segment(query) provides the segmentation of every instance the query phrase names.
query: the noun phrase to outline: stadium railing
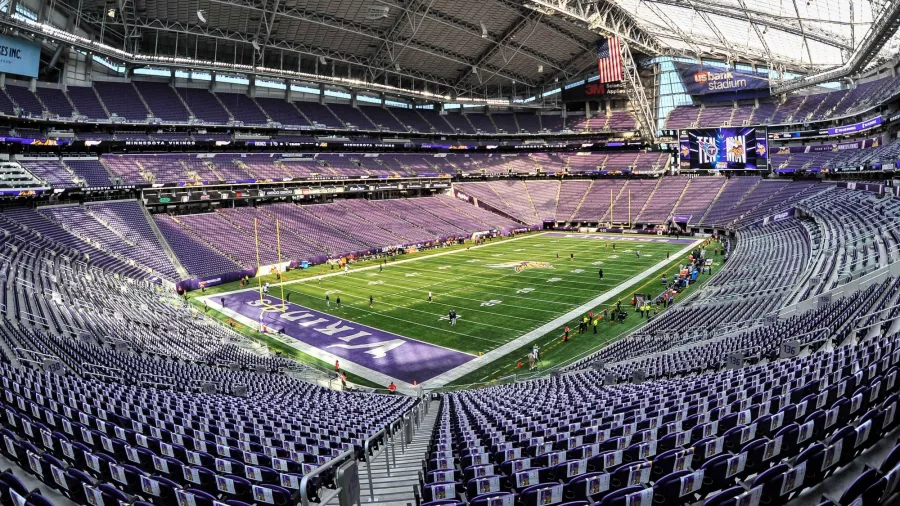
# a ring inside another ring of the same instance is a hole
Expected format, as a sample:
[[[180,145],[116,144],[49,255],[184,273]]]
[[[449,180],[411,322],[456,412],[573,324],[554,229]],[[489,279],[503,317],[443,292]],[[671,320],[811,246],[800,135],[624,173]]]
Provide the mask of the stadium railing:
[[[841,284],[800,302],[790,305],[782,307],[778,310],[778,314],[779,318],[786,318],[795,314],[800,314],[812,308],[817,307],[821,300],[828,298],[833,300],[847,294],[852,294],[868,286],[882,282],[892,276],[900,276],[900,260],[879,267],[873,271],[861,276],[856,277],[847,283]]]
[[[374,487],[371,474],[371,468],[380,455],[385,454],[385,460],[387,475],[391,477],[391,463],[396,467],[397,435],[399,434],[401,452],[405,454],[405,447],[410,444],[414,433],[421,423],[427,413],[429,403],[425,402],[420,397],[410,409],[386,427],[375,433],[365,441],[363,451],[363,459],[366,463],[366,469],[369,486],[370,501],[374,501]]]
[[[366,439],[361,450],[357,448],[349,449],[303,476],[300,485],[300,506],[325,505],[338,496],[340,506],[351,506],[360,502],[359,493],[360,480],[357,470],[345,465],[353,462],[362,461],[366,463],[370,499],[374,501],[374,491],[371,473],[371,466],[384,453],[387,473],[390,477],[392,464],[396,468],[396,447],[399,439],[401,453],[405,453],[405,447],[411,443],[412,435],[424,419],[429,409],[429,402],[423,402],[420,396],[411,407],[387,426],[376,432]],[[346,491],[341,486],[342,480],[341,472],[347,473]],[[323,481],[334,486],[329,489]],[[314,491],[327,491],[324,493],[314,493]],[[324,474],[333,470],[330,476]]]
[[[465,384],[445,386],[425,389],[426,395],[446,393],[463,390],[468,390],[486,387],[515,383],[521,380],[522,376],[518,374],[514,374],[502,377],[495,380]],[[542,373],[537,373],[534,378],[549,374],[549,370]]]
[[[49,327],[49,323],[47,319],[43,316],[27,312],[28,311],[21,311],[19,314],[19,320],[38,326],[45,327],[45,328]]]
[[[900,304],[895,304],[858,316],[854,319],[855,326],[854,324],[855,331],[865,330],[877,325],[881,325],[892,320],[885,318],[881,316],[884,313],[895,309],[900,308]],[[860,322],[865,319],[878,316],[872,322],[864,325],[856,325],[856,322]]]
[[[592,349],[570,358],[553,367],[545,369],[541,368],[537,371],[511,375],[488,381],[426,389],[426,394],[437,394],[495,386],[551,377],[556,374],[564,374],[585,371],[598,353],[608,346],[629,335],[640,335],[640,330],[631,329],[621,332],[601,347]],[[765,318],[734,322],[717,327],[708,340],[719,339],[729,333],[745,329],[749,326],[754,326],[766,322]],[[621,362],[625,363],[646,358],[646,354]],[[671,349],[661,353],[671,353]],[[690,345],[699,344],[695,342]]]
[[[62,362],[58,356],[19,347],[13,349],[17,359],[20,362],[25,362],[33,364],[38,370],[45,370],[52,364],[62,364]]]
[[[98,364],[86,363],[82,365],[82,376],[88,378],[96,378],[105,381],[111,380],[117,382],[124,383],[124,372],[122,369],[104,366]]]
[[[302,506],[309,506],[312,504],[324,504],[328,502],[343,490],[336,484],[335,488],[326,495],[310,497],[310,492],[314,484],[320,480],[319,476],[328,471],[342,464],[353,461],[355,450],[347,450],[328,462],[319,467],[307,474],[304,474],[300,484],[300,498]],[[358,492],[358,478],[356,488]],[[317,500],[311,503],[312,498]],[[350,506],[342,504],[340,506]]]

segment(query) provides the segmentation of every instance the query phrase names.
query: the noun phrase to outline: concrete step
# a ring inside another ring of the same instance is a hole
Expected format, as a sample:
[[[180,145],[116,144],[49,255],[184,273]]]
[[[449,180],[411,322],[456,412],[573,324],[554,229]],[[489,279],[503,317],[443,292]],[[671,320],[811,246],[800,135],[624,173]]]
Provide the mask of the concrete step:
[[[365,491],[360,498],[361,505],[384,506],[414,506],[415,502],[415,499],[408,500],[395,494],[375,495],[375,501],[370,501],[368,491]],[[328,506],[339,506],[339,501],[337,497],[325,504]]]
[[[363,471],[370,472],[373,474],[387,472],[389,469],[392,474],[409,472],[413,469],[421,469],[421,460],[416,461],[398,462],[396,466],[392,463],[389,467],[385,465],[381,466],[368,468]]]
[[[425,453],[428,449],[428,445],[413,445],[403,446],[401,449],[401,444],[398,442],[396,445],[398,455],[403,454],[408,454],[412,453],[414,454]]]
[[[396,465],[396,466],[403,467],[404,464],[419,464],[424,457],[424,453],[422,454],[405,456],[401,455],[397,455],[396,459],[392,458],[390,460],[390,464],[392,467]],[[386,463],[373,462],[372,465],[373,470],[379,467],[379,466],[383,467]]]
[[[401,498],[397,498],[393,496],[384,496],[380,497],[376,496],[376,501],[370,503],[368,496],[363,500],[361,498],[361,504],[363,505],[372,504],[370,505],[389,506],[409,506],[415,504],[415,500],[406,500]]]
[[[425,453],[428,449],[427,445],[423,446],[406,446],[399,442],[401,441],[396,441],[394,447],[390,450],[392,454],[395,449],[398,456],[400,455]]]
[[[409,498],[413,497],[413,485],[404,485],[390,486],[382,485],[374,488],[376,497],[380,495],[391,494],[409,494],[405,497]],[[368,482],[366,485],[361,488],[362,493],[367,494],[368,492]]]
[[[400,462],[406,462],[421,461],[427,453],[425,452],[419,452],[413,453],[407,452],[405,455],[398,452],[395,458],[392,452],[389,458],[392,466],[395,462],[399,465]],[[388,457],[386,455],[382,455],[374,462],[372,464],[373,469],[384,462],[380,459]]]
[[[392,460],[390,462],[390,469],[399,468],[421,467],[422,459],[423,458],[419,457],[408,459],[402,459],[398,457],[396,461]],[[387,470],[387,462],[375,462],[370,466],[360,466],[361,470],[371,469],[372,472]],[[378,459],[381,460],[382,456]]]
[[[409,444],[404,445],[395,439],[395,445],[391,450],[385,449],[369,467],[365,464],[361,465],[359,471],[361,500],[363,505],[409,506],[415,502],[414,488],[419,482],[419,473],[422,469],[422,461],[426,456],[433,429],[437,419],[439,403],[433,403],[428,407],[432,410],[417,427]],[[374,495],[370,497],[370,486]]]
[[[372,482],[376,489],[379,485],[390,484],[388,485],[405,484],[414,484],[418,483],[418,476],[399,476],[392,473],[392,476],[374,477],[373,475]]]
[[[381,481],[386,481],[402,479],[418,479],[418,472],[421,471],[421,467],[414,470],[409,470],[403,473],[396,472],[392,469],[390,475],[386,472],[378,473],[372,473],[372,477],[373,483],[378,483]],[[368,480],[368,474],[361,474],[360,479]]]
[[[412,469],[418,469],[422,467],[422,463],[421,459],[402,460],[398,459],[395,464],[392,460],[389,467],[391,471],[397,469],[406,472]],[[387,471],[388,467],[384,462],[382,465],[378,466],[373,465],[370,469],[372,473]]]
[[[411,450],[407,448],[405,452],[401,452],[398,447],[396,454],[396,458],[398,459],[402,458],[407,459],[411,457],[414,458],[421,458],[428,453],[425,449],[421,449]],[[394,453],[392,450],[391,454],[392,458]]]
[[[396,472],[392,469],[390,475],[386,472],[372,473],[372,480],[376,483],[380,480],[412,479],[418,477],[418,473],[422,468],[417,468],[414,470],[410,469],[403,472]],[[367,482],[368,478],[368,474],[360,474],[360,479]]]
[[[409,464],[402,466],[398,465],[397,467],[391,467],[391,474],[396,475],[413,472],[416,472],[422,468],[421,461],[413,465]],[[372,476],[375,477],[381,474],[387,475],[387,472],[386,468],[382,468],[378,469],[373,467],[371,471]],[[365,468],[361,468],[359,472],[361,477],[366,476],[368,472]]]

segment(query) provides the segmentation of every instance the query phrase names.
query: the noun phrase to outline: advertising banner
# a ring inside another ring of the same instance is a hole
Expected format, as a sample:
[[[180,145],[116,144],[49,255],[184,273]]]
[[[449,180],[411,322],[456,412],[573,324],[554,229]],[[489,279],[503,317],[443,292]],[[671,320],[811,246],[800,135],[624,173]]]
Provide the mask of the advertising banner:
[[[792,217],[796,215],[796,210],[792,208],[769,216],[764,217],[762,222],[763,226],[779,222]]]
[[[39,68],[40,54],[41,49],[39,44],[31,41],[4,35],[0,35],[0,72],[20,75],[30,77],[37,77]]]
[[[880,115],[874,118],[855,124],[829,128],[826,130],[821,130],[819,134],[838,135],[859,132],[879,126],[883,123],[883,119]]]
[[[784,132],[769,132],[768,137],[773,140],[786,140],[801,139],[833,135],[842,135],[855,133],[865,131],[879,126],[884,124],[884,119],[881,115],[867,120],[854,124],[815,130],[808,130]]]
[[[829,152],[835,152],[860,149],[865,148],[877,148],[882,144],[879,138],[873,138],[860,141],[841,143],[801,146],[789,146],[779,147],[775,153],[777,155],[784,155],[800,153]]]
[[[605,98],[609,96],[623,96],[627,94],[624,82],[617,82],[607,83],[594,82],[590,83],[586,83],[563,90],[561,95],[564,102],[571,102],[595,100]]]
[[[10,143],[31,145],[40,146],[62,146],[71,144],[71,139],[44,139],[32,138],[10,137],[0,136],[0,143]]]

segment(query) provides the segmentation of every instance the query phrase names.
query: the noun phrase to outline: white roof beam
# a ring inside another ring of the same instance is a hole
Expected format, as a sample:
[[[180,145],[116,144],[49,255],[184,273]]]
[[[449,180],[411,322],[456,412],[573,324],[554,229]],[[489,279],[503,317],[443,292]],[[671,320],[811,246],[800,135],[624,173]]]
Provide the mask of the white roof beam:
[[[285,18],[298,20],[334,29],[342,30],[379,41],[384,42],[386,35],[382,32],[369,27],[323,14],[304,11],[297,8],[286,9],[282,7],[275,11],[278,15]],[[471,66],[473,62],[465,56],[453,53],[442,48],[411,40],[403,42],[395,42],[396,45],[403,46],[451,61],[460,65]],[[253,10],[261,10],[247,0],[210,0],[211,3],[226,5]],[[510,72],[497,69],[492,66],[487,66],[484,70],[495,71],[500,75],[511,80],[516,80],[531,86],[535,84],[532,80]]]
[[[885,8],[875,17],[875,21],[871,26],[859,45],[844,64],[836,68],[811,75],[782,82],[772,86],[772,94],[780,94],[836,80],[851,75],[864,69],[878,54],[885,45],[896,33],[900,22],[900,0],[884,0]]]
[[[526,7],[548,14],[563,14],[567,16],[573,21],[583,25],[593,32],[611,36],[617,36],[628,42],[630,47],[650,55],[657,55],[664,54],[666,50],[653,35],[649,33],[637,24],[633,16],[613,2],[602,2],[583,0],[529,0],[524,3]]]
[[[808,39],[844,49],[853,49],[852,43],[843,36],[823,29],[806,26],[801,30],[795,17],[786,17],[747,8],[744,0],[737,0],[742,7],[739,11],[732,6],[721,5],[711,0],[690,0],[690,7],[697,11],[743,21],[747,21],[772,28],[776,30],[801,36],[805,35]],[[653,3],[682,8],[687,8],[683,0],[646,0],[645,4]],[[811,20],[817,23],[830,23],[830,21]]]

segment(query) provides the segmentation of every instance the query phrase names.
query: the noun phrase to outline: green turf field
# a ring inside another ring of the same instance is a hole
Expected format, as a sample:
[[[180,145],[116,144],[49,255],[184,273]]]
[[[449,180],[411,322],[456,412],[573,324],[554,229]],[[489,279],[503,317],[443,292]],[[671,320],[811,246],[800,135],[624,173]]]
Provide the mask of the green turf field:
[[[283,292],[294,303],[379,329],[471,354],[487,353],[541,326],[635,278],[641,282],[607,302],[607,307],[619,299],[627,307],[634,291],[649,292],[655,296],[661,289],[659,278],[664,271],[671,277],[681,259],[674,254],[689,245],[664,242],[637,242],[625,237],[598,240],[535,234],[511,240],[498,240],[481,247],[431,251],[402,256],[382,267],[377,262],[355,263],[347,274],[319,277],[322,267],[289,273]],[[575,322],[570,323],[572,339],[562,347],[556,343],[563,327],[546,334],[538,341],[545,350],[543,369],[591,351],[643,323],[637,316],[630,316],[624,324],[601,323],[598,335],[576,336]],[[477,370],[454,382],[458,384],[483,381],[524,370],[515,366],[526,357],[527,345],[499,359],[479,365]],[[454,308],[460,317],[455,327],[450,326],[446,314]],[[235,290],[235,283],[207,290],[207,294]],[[662,269],[652,269],[671,253],[670,262]],[[281,296],[281,286],[272,286],[272,295]],[[338,295],[342,302],[341,310],[335,305]],[[331,305],[326,307],[325,295],[330,295]],[[599,280],[598,270],[603,268],[604,278]],[[374,298],[373,307],[369,307],[369,296]],[[596,306],[594,312],[602,311],[604,306]],[[427,299],[429,290],[433,296],[431,303]]]
[[[579,306],[654,265],[666,256],[686,246],[664,243],[633,244],[616,241],[616,251],[612,250],[612,242],[534,236],[487,247],[404,263],[389,262],[380,273],[377,268],[320,279],[285,285],[285,293],[290,292],[292,302],[384,330],[468,353],[487,352]],[[542,263],[547,267],[535,267],[516,272],[513,265],[524,261]],[[454,308],[459,316],[458,324],[452,328],[445,316]],[[331,294],[332,306],[326,308],[325,293]],[[339,294],[343,307],[338,311],[335,301]],[[605,278],[600,282],[598,272],[602,267]],[[428,290],[433,293],[433,302],[427,302]],[[369,295],[374,298],[373,308],[369,307]],[[634,254],[641,250],[640,259]]]

